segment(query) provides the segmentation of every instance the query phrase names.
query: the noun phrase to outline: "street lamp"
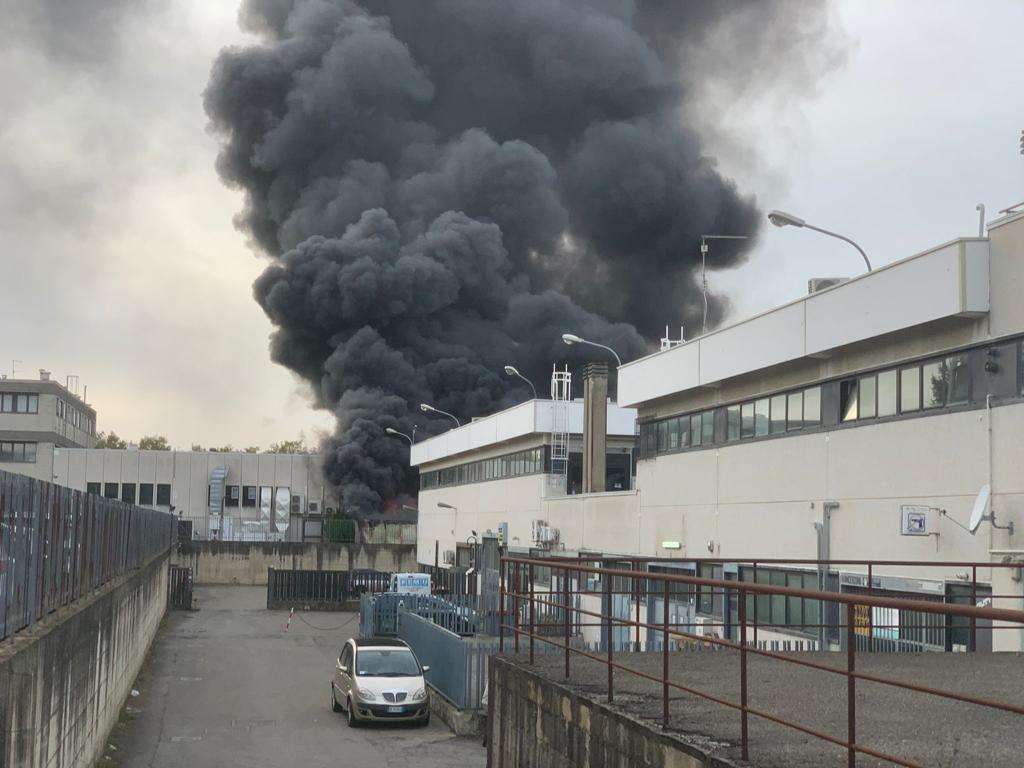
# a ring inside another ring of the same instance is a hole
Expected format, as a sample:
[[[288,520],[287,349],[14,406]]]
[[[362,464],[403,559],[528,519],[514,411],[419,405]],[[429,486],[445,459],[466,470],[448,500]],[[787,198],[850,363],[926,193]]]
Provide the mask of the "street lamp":
[[[410,436],[400,431],[394,429],[390,427],[385,428],[385,430],[388,434],[404,438],[412,445],[414,441]]]
[[[532,382],[520,373],[514,366],[508,365],[503,367],[507,376],[520,378],[528,384],[532,390],[534,399],[538,399],[538,397],[536,389]]]
[[[844,241],[850,244],[858,250],[863,258],[869,272],[872,271],[872,266],[864,250],[853,240],[845,236],[807,223],[804,219],[782,211],[774,210],[768,214],[768,218],[771,223],[777,227],[794,226],[800,228],[807,228]]]
[[[620,357],[611,347],[598,343],[586,340],[574,334],[568,333],[564,333],[561,338],[566,345],[583,344],[601,348],[611,353],[615,358],[619,367],[623,365]]]
[[[458,427],[462,425],[459,419],[450,413],[444,411],[434,407],[426,403],[421,403],[420,406],[421,411],[437,413],[448,417],[454,420]]]

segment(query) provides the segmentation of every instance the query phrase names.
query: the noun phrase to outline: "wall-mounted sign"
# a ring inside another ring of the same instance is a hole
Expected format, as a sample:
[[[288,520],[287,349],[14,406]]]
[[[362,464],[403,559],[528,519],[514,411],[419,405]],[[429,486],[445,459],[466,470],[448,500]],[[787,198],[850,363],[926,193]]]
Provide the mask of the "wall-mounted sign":
[[[908,505],[901,505],[901,535],[910,536],[925,536],[929,535],[928,526],[928,513],[930,508],[928,506]]]

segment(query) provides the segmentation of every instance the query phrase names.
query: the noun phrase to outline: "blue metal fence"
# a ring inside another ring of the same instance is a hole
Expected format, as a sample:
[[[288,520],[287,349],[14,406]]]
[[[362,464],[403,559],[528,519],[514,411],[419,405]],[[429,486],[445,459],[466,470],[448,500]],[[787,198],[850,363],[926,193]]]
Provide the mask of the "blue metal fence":
[[[444,598],[433,595],[412,595],[386,592],[378,594],[366,594],[362,596],[360,607],[360,624],[362,637],[397,635],[397,620],[400,607],[458,635],[473,635],[481,631],[483,622],[480,614],[476,609],[477,596],[463,595]]]
[[[487,660],[489,656],[498,652],[498,639],[493,637],[463,637],[447,630],[428,619],[400,608],[397,619],[397,636],[408,643],[413,649],[421,663],[431,667],[426,679],[430,685],[459,709],[477,710],[481,708],[481,699],[487,682]]]
[[[141,508],[20,475],[0,471],[0,640],[19,631],[113,579],[140,567],[155,555],[170,548],[174,531],[174,517],[168,514]]]

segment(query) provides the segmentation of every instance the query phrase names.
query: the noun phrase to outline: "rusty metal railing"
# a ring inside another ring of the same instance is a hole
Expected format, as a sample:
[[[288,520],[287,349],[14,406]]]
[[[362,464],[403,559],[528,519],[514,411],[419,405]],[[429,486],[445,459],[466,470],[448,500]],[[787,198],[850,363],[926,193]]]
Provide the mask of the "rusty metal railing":
[[[175,525],[173,516],[19,475],[0,471],[0,639],[21,631],[59,608],[80,598],[113,579],[140,567],[156,554],[169,550]]]
[[[649,566],[669,562],[650,558],[611,558],[615,563],[630,562],[633,569],[602,567],[603,560],[556,558],[503,557],[500,578],[502,612],[499,633],[499,652],[506,652],[506,634],[510,634],[515,654],[526,653],[530,664],[535,663],[535,643],[557,646],[564,655],[564,676],[569,680],[572,655],[582,656],[604,665],[607,671],[607,701],[614,702],[616,670],[659,684],[662,692],[662,728],[669,728],[669,695],[674,689],[737,711],[740,718],[740,758],[750,759],[749,720],[752,716],[816,738],[846,750],[848,766],[855,766],[858,754],[913,768],[922,764],[907,757],[891,754],[857,741],[856,682],[860,681],[893,687],[920,694],[1024,716],[1024,705],[913,683],[857,669],[857,633],[865,628],[857,613],[858,607],[906,612],[969,620],[973,631],[978,621],[992,621],[995,628],[1024,632],[1024,610],[956,604],[898,597],[807,589],[648,570]],[[842,738],[748,703],[748,659],[750,654],[845,678],[846,682],[846,737]],[[840,655],[845,665],[835,666],[798,654],[788,654],[757,647],[749,641],[759,622],[748,616],[748,596],[795,598],[838,605],[842,621],[820,624],[841,629]],[[698,643],[737,652],[740,695],[738,701],[670,679],[670,640]],[[697,634],[691,626],[670,621],[671,587],[682,584],[735,599],[738,613],[738,637],[727,638]],[[638,651],[640,632],[661,641],[662,669],[660,677],[616,661],[615,628],[635,629]],[[607,602],[608,612],[585,609],[580,596],[595,592],[578,589],[588,575],[602,580],[601,596],[626,596],[637,604],[636,616],[615,616]],[[572,642],[574,634],[587,627],[602,627],[601,654]],[[640,595],[661,599],[661,621],[648,614],[646,622],[640,619]],[[1021,564],[931,562],[926,565],[973,566],[976,584],[977,568],[1020,568]],[[540,568],[555,577],[546,591],[539,591],[536,576]],[[759,559],[758,563],[823,565],[818,561],[806,561]],[[830,561],[827,565],[854,564],[875,567],[880,561]],[[613,580],[628,581],[629,589],[614,590]],[[881,565],[922,565],[903,561],[887,561]],[[1022,595],[998,596],[1022,601]],[[867,626],[872,632],[885,626]]]

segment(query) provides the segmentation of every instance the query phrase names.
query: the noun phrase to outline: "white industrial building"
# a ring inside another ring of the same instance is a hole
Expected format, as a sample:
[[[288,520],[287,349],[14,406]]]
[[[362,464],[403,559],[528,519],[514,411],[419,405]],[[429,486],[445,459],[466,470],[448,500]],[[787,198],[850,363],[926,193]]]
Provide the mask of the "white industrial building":
[[[618,373],[618,406],[637,409],[639,428],[636,487],[627,492],[552,496],[546,483],[487,477],[453,489],[424,486],[420,495],[420,560],[430,563],[435,539],[443,552],[477,531],[507,523],[510,543],[575,552],[723,560],[686,566],[710,577],[751,578],[742,563],[753,559],[1000,562],[1024,559],[1024,281],[1024,211],[1010,211],[988,226],[988,237],[957,239],[806,296],[785,305],[620,366]],[[830,576],[845,590],[864,590],[964,602],[970,569],[957,566],[876,566],[868,586],[865,566],[838,565]],[[413,452],[413,463],[426,473],[448,462],[470,462],[503,452],[505,435],[489,435],[436,452],[427,440]],[[982,569],[974,599],[1021,594],[1020,569]],[[777,565],[758,574],[772,583],[811,586],[821,582],[813,567]],[[992,633],[996,647],[1022,650],[1020,633]],[[538,422],[530,439],[539,446],[546,427]],[[982,519],[973,532],[967,530],[976,506]],[[721,606],[707,604],[702,612],[721,614]],[[558,531],[540,541],[536,530]]]
[[[96,413],[75,391],[50,379],[48,372],[42,371],[39,379],[0,379],[0,468],[102,496],[174,513],[183,522],[185,534],[201,539],[242,540],[300,540],[320,537],[322,516],[337,509],[336,493],[324,481],[320,455],[187,451],[117,450],[96,448]]]

